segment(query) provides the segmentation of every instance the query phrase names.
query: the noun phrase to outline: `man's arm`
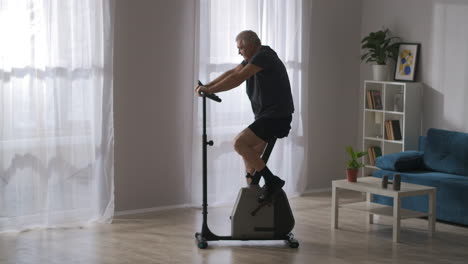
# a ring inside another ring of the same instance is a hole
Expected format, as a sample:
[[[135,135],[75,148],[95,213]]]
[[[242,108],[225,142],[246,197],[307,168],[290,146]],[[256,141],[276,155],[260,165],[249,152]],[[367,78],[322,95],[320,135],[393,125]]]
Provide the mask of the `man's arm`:
[[[207,87],[211,87],[215,85],[230,75],[241,70],[244,66],[241,64],[239,64],[239,65],[232,69],[228,71],[227,71],[218,77],[216,79],[205,85]]]
[[[234,88],[238,86],[243,82],[258,72],[262,70],[262,68],[258,66],[252,64],[248,64],[237,71],[235,71],[230,74],[225,76],[225,78],[219,81],[213,85],[211,85],[203,92],[211,93],[215,93],[220,92],[227,91]]]

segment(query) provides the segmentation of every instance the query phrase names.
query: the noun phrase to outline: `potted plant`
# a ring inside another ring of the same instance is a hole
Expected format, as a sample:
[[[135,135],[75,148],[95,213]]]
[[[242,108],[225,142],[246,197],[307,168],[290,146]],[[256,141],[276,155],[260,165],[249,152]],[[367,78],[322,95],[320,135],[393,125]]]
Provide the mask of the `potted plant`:
[[[347,161],[347,178],[349,182],[356,182],[357,180],[357,174],[359,170],[359,168],[364,167],[364,164],[358,162],[358,159],[368,154],[366,153],[368,152],[355,152],[351,146],[346,146],[346,150],[350,157],[350,160]]]
[[[361,40],[361,47],[364,52],[361,56],[361,61],[366,63],[371,62],[375,62],[375,66],[374,64],[373,67],[374,80],[384,81],[388,79],[388,68],[387,63],[391,60],[396,61],[398,54],[398,49],[399,43],[395,42],[399,37],[391,37],[389,29],[384,29],[376,32],[371,32]]]

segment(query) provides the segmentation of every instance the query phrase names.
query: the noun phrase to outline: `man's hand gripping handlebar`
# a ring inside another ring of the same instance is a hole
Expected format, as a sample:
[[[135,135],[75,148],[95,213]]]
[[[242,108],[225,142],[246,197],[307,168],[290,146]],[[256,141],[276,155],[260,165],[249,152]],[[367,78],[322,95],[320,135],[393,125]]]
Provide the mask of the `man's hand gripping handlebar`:
[[[215,94],[209,94],[202,92],[199,93],[200,95],[215,101],[217,102],[221,102],[222,101],[221,98],[220,98]],[[199,86],[203,86],[203,84],[198,79],[198,84]]]

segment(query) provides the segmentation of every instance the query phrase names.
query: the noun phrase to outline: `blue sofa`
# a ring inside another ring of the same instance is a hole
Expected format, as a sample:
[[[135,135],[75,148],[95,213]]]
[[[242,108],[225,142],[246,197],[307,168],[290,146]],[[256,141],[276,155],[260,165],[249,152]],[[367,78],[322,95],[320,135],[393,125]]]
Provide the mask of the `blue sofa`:
[[[420,137],[419,142],[419,151],[407,151],[385,155],[376,159],[376,165],[380,170],[375,171],[372,176],[380,178],[387,174],[391,180],[395,174],[400,174],[402,182],[406,182],[411,183],[436,187],[437,188],[436,209],[437,211],[436,218],[440,220],[464,225],[468,225],[468,134],[464,133],[431,128],[427,131],[427,136]],[[402,198],[402,207],[408,209],[425,212],[428,210],[428,200],[427,196],[417,196]],[[385,196],[374,195],[373,201],[379,203],[389,205],[393,205],[393,199]]]

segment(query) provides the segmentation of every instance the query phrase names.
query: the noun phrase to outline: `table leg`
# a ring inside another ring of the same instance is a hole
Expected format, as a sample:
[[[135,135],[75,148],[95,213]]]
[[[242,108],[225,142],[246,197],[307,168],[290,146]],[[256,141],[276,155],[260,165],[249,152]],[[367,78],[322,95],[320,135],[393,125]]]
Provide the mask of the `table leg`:
[[[369,210],[372,200],[372,193],[366,193],[366,199],[368,208]],[[369,213],[368,218],[368,222],[369,224],[373,224],[374,216],[373,214]]]
[[[431,237],[435,231],[436,215],[436,191],[434,190],[428,194],[429,202],[428,207],[429,215],[428,214],[429,233]]]
[[[394,197],[393,206],[393,242],[399,243],[400,229],[400,215],[401,203],[401,199],[399,195],[398,195]]]
[[[337,229],[338,229],[338,217],[339,199],[339,192],[335,186],[333,184],[332,189],[332,218],[331,220],[332,228]]]

